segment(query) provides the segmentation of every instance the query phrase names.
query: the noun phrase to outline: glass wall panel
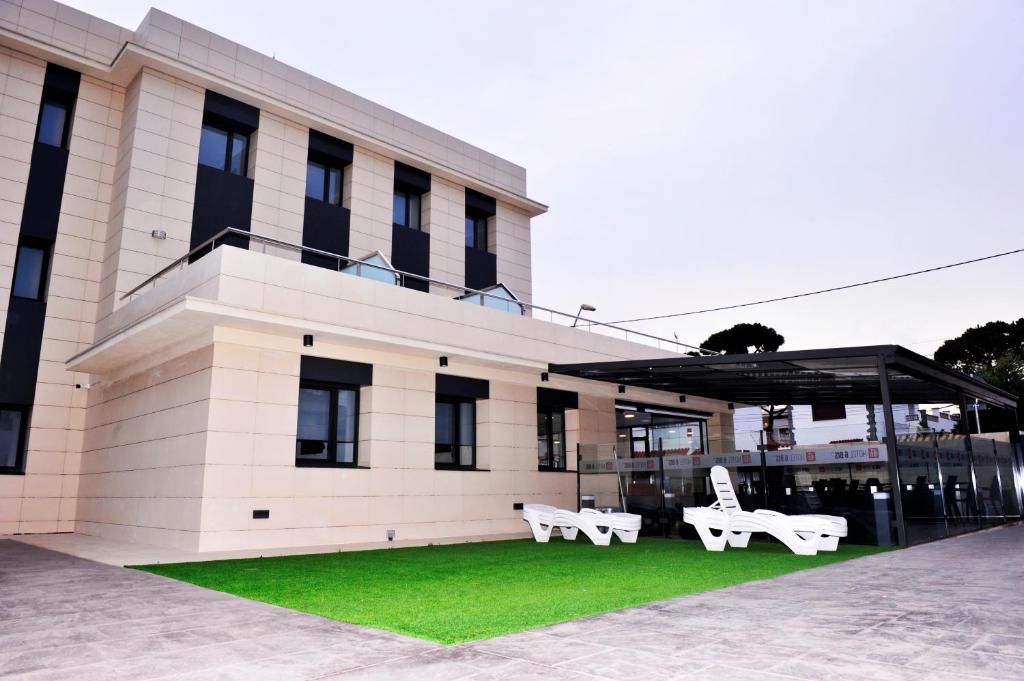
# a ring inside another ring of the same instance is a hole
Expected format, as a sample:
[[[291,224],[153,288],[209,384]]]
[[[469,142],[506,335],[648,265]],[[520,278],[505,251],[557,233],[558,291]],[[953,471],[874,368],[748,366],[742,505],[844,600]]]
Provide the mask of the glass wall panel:
[[[300,460],[328,460],[330,431],[331,390],[303,388],[299,391],[297,447],[296,458]]]
[[[904,444],[897,444],[899,470],[901,487],[900,491],[908,543],[913,544],[947,536],[941,480],[936,450],[931,442]]]
[[[1008,521],[1017,520],[1021,517],[1020,501],[1015,482],[1014,447],[1008,442],[995,441],[994,445],[997,464],[999,470],[1002,493],[1002,497],[1004,512]]]
[[[983,525],[992,525],[1004,522],[1005,518],[1003,508],[1002,491],[999,476],[995,451],[995,444],[993,440],[979,437],[972,437],[972,444],[977,490],[978,504]]]
[[[978,517],[977,498],[974,492],[971,462],[962,436],[942,436],[933,440],[943,480],[942,485],[943,501],[949,534],[957,534],[978,529],[979,525]]]

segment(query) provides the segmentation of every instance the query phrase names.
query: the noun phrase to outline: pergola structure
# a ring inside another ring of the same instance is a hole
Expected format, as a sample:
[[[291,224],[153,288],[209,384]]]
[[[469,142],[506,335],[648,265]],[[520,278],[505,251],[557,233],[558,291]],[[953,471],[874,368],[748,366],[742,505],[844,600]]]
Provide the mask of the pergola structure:
[[[985,382],[946,367],[898,345],[870,346],[747,354],[735,354],[550,365],[550,373],[610,382],[627,387],[638,387],[712,398],[736,404],[755,405],[784,404],[861,404],[882,406],[887,434],[895,433],[892,404],[958,404],[965,424],[969,401],[979,400],[992,408],[1006,410],[1014,415],[1009,422],[1014,424],[1018,397]],[[895,438],[885,437],[889,470],[894,490],[900,489]],[[1016,471],[1022,470],[1019,424],[1008,429],[1016,452]],[[894,511],[899,528],[905,527],[900,494],[893,494]],[[965,448],[971,452],[970,435],[965,427]],[[1018,473],[1017,494],[1021,493]]]

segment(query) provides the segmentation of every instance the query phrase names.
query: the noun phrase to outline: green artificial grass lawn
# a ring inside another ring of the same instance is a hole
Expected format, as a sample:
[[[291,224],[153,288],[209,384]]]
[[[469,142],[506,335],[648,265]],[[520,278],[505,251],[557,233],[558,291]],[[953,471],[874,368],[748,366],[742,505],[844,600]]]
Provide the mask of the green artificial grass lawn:
[[[748,548],[707,553],[700,542],[674,539],[641,538],[637,544],[600,547],[582,541],[568,542],[556,538],[547,544],[518,540],[313,555],[138,566],[142,570],[232,594],[338,620],[450,644],[481,639],[673,597],[771,577],[884,551],[876,547],[841,545],[838,552],[809,557],[794,555],[782,545],[752,542]]]

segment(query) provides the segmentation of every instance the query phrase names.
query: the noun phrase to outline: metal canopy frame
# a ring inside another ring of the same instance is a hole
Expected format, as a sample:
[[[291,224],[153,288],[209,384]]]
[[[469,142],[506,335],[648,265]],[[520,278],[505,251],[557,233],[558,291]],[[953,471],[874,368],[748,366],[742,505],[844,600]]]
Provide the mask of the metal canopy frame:
[[[745,404],[880,404],[882,400],[880,381],[883,364],[887,370],[893,403],[960,403],[961,397],[979,400],[1000,408],[1016,409],[1017,397],[991,385],[946,367],[897,345],[882,345],[750,354],[740,354],[550,365],[549,371],[553,373],[704,397]]]
[[[942,365],[897,345],[870,346],[763,353],[661,358],[657,359],[549,365],[549,373],[613,382],[620,385],[653,389],[750,405],[787,404],[878,404],[882,405],[886,431],[885,444],[892,490],[893,508],[900,546],[908,545],[898,462],[892,404],[950,403],[959,406],[965,419],[967,399],[976,399],[997,407],[1016,412],[1018,398],[1012,394]],[[971,437],[965,428],[965,448],[973,463]],[[1019,451],[1017,434],[1011,432],[1011,441]]]

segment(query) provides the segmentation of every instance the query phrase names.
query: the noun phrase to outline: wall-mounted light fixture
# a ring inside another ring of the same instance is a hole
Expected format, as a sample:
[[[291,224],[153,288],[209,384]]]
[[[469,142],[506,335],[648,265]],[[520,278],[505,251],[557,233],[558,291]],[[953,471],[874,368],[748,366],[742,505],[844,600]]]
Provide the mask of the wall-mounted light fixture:
[[[684,403],[688,400],[687,399],[685,395],[680,395],[679,397],[679,401],[680,403]]]
[[[734,403],[728,403],[727,408],[730,410],[734,410]]]
[[[448,365],[448,357],[446,356],[441,356],[439,360],[440,367],[447,367]]]
[[[541,381],[544,382],[548,382],[549,380],[549,373],[547,372],[542,372],[541,375]]]
[[[156,239],[163,240],[167,239],[167,235],[165,230],[157,229],[153,229],[151,232],[151,236]]]
[[[303,347],[313,347],[313,334],[305,334],[303,337]]]
[[[626,391],[626,386],[622,385],[619,385],[618,387],[618,391],[620,394],[624,394]]]

